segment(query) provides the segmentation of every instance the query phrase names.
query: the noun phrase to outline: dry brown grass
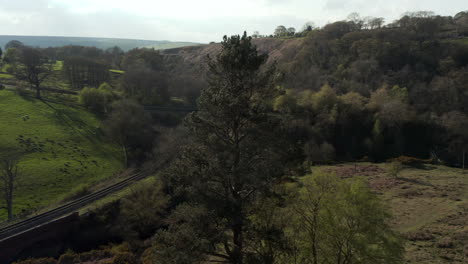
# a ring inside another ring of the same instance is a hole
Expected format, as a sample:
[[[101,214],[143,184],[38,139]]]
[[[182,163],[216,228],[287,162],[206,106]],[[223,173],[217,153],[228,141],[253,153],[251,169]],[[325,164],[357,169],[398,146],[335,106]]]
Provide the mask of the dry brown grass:
[[[394,218],[391,225],[407,239],[406,248],[407,252],[406,257],[408,263],[425,263],[429,264],[442,263],[468,263],[468,172],[459,169],[432,165],[425,165],[418,168],[406,167],[401,171],[398,178],[392,178],[388,176],[387,171],[389,164],[358,163],[360,164],[345,164],[334,166],[324,166],[320,168],[332,171],[345,178],[349,177],[362,176],[368,180],[370,186],[390,207]]]

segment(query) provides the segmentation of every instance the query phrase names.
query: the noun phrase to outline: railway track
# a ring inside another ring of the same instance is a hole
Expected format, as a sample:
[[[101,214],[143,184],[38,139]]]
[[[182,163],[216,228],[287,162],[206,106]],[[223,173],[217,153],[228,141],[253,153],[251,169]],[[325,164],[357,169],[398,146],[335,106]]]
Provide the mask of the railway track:
[[[10,225],[0,228],[0,242],[16,235],[38,227],[58,218],[65,216],[91,203],[128,186],[134,182],[145,178],[148,174],[144,172],[139,172],[119,182],[95,192],[84,196],[80,198],[48,211]]]

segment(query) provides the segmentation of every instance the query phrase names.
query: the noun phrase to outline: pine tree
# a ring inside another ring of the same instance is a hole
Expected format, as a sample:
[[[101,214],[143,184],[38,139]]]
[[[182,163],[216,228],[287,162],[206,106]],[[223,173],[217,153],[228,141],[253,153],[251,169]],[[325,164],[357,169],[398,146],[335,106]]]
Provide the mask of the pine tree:
[[[188,116],[185,123],[193,136],[193,141],[184,151],[182,156],[172,167],[167,180],[174,196],[180,195],[180,199],[188,202],[176,211],[171,223],[175,223],[161,237],[170,237],[167,232],[175,232],[177,236],[187,236],[187,222],[196,221],[188,226],[199,227],[189,232],[194,241],[189,248],[184,249],[177,245],[170,245],[170,241],[160,241],[157,251],[160,258],[171,258],[169,251],[193,256],[195,250],[204,253],[194,255],[202,257],[213,256],[229,263],[241,264],[245,262],[249,221],[255,199],[265,193],[277,175],[281,172],[278,152],[275,148],[279,141],[273,138],[277,122],[271,113],[272,102],[277,93],[274,83],[276,71],[275,65],[267,65],[267,55],[259,54],[245,32],[243,36],[224,37],[221,51],[215,59],[209,58],[208,85],[202,92],[198,102],[198,111]],[[206,212],[206,217],[190,217],[179,212]],[[203,218],[203,226],[198,222]],[[187,210],[187,204],[193,208]]]

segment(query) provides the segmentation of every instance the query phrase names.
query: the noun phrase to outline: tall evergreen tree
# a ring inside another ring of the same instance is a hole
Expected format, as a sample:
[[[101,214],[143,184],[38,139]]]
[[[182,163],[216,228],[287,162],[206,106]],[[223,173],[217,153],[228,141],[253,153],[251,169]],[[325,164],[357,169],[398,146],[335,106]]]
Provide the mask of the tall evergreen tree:
[[[169,229],[155,236],[159,241],[156,251],[160,261],[174,259],[173,252],[203,259],[210,256],[228,263],[240,264],[245,262],[248,244],[249,218],[252,214],[254,200],[267,193],[274,180],[281,172],[278,151],[274,150],[280,140],[273,138],[277,121],[271,114],[271,103],[277,92],[274,82],[276,70],[275,65],[266,65],[267,55],[259,54],[245,32],[243,36],[224,37],[221,52],[213,59],[209,58],[208,85],[202,92],[198,102],[199,111],[191,114],[186,120],[186,125],[192,133],[193,139],[191,144],[185,148],[181,158],[175,162],[166,179],[173,197],[186,202],[177,209],[171,218]],[[192,237],[194,242],[185,247],[173,240],[173,236]],[[188,227],[194,227],[189,232]]]

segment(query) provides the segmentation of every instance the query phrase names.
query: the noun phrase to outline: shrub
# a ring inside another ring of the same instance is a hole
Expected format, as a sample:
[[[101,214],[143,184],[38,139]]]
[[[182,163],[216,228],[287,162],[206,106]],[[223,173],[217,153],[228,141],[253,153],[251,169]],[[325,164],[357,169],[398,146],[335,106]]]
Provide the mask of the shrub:
[[[113,261],[110,263],[115,264],[131,264],[136,263],[136,256],[132,253],[131,248],[129,243],[125,242],[121,244],[114,246],[111,249],[112,254],[113,252],[114,257]]]
[[[82,89],[79,95],[79,102],[85,106],[87,108],[97,112],[104,112],[107,110],[108,100],[107,92],[95,88],[91,88],[85,87],[87,88]]]
[[[112,253],[108,250],[93,250],[88,252],[82,253],[79,256],[80,263],[81,262],[89,262],[103,259],[110,258],[112,257]]]
[[[74,253],[70,251],[60,256],[60,257],[57,263],[58,264],[72,264],[76,263],[77,254]]]
[[[332,145],[327,142],[323,143],[322,143],[320,147],[320,152],[323,157],[323,161],[327,163],[333,162],[335,158],[335,149]]]
[[[423,164],[432,163],[432,159],[421,159],[413,157],[403,156],[402,156],[388,160],[391,162],[398,162],[402,164],[402,165],[411,166],[419,165]]]
[[[136,257],[131,253],[125,252],[127,253],[120,253],[115,256],[113,262],[112,260],[112,264],[132,264],[136,263]]]
[[[440,248],[453,248],[455,245],[454,241],[450,238],[446,237],[444,238],[443,238],[437,242],[437,247]]]
[[[29,88],[27,83],[22,81],[17,81],[19,82],[16,82],[15,86],[15,90],[18,95],[25,95],[27,93],[27,89]]]
[[[411,241],[428,241],[434,239],[434,236],[429,231],[425,230],[425,231],[414,232],[408,233],[405,235],[406,238]]]
[[[10,74],[14,74],[16,70],[14,66],[13,68],[10,64],[8,64],[4,66],[4,71]]]
[[[89,186],[84,184],[82,184],[73,188],[68,195],[66,195],[63,199],[63,201],[70,201],[88,194],[90,193]]]
[[[24,260],[19,262],[15,262],[12,264],[57,264],[57,261],[55,259],[51,258],[41,258],[37,259],[32,259]]]
[[[115,255],[121,253],[129,253],[131,252],[131,248],[129,243],[128,242],[124,242],[124,243],[117,245],[111,246],[113,247],[109,250]]]
[[[325,142],[319,145],[317,144],[313,141],[308,141],[304,146],[304,152],[307,158],[307,161],[314,163],[330,163],[334,161],[335,157],[335,149],[332,145],[327,142]]]
[[[403,168],[403,166],[401,162],[397,161],[392,161],[390,164],[388,171],[388,175],[393,178],[398,178],[398,177],[400,173]]]
[[[113,253],[109,250],[108,249],[105,249],[101,250],[94,250],[87,252],[79,254],[69,251],[62,255],[56,263],[59,264],[69,264],[82,263],[91,262],[104,259],[113,257]]]

